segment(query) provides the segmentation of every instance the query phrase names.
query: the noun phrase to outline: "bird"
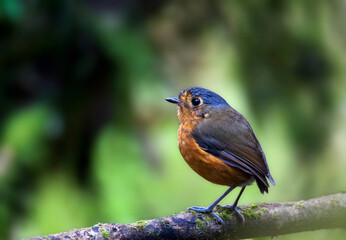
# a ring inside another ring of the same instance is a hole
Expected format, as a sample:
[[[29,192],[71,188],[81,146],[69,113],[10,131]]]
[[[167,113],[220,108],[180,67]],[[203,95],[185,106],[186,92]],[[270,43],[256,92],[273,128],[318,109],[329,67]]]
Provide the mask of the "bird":
[[[253,130],[247,120],[238,112],[233,108],[220,96],[214,92],[201,87],[192,87],[181,91],[178,97],[172,97],[164,99],[171,103],[176,104],[178,109],[177,114],[179,122],[178,139],[178,145],[181,155],[190,167],[198,174],[205,179],[215,184],[228,186],[227,191],[208,207],[191,207],[187,209],[201,213],[212,213],[220,224],[224,222],[213,210],[218,203],[236,187],[242,187],[235,201],[229,208],[239,216],[244,224],[245,222],[244,216],[240,213],[237,206],[238,202],[246,187],[256,182],[261,193],[268,192],[269,185],[268,180],[275,186],[275,182],[269,170],[265,155],[257,138]]]

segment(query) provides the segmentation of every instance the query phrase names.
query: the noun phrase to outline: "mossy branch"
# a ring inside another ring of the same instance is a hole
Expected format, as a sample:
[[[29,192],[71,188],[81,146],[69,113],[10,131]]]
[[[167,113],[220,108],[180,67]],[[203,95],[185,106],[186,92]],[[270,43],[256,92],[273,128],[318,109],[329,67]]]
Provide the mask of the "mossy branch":
[[[187,211],[171,216],[157,219],[141,221],[131,224],[119,224],[115,223],[99,224],[92,227],[46,236],[32,238],[33,240],[56,239],[166,239],[238,239],[281,235],[293,233],[323,229],[340,228],[346,229],[346,192],[298,202],[272,203],[254,204],[240,207],[246,221],[244,226],[239,218],[231,212],[227,206],[217,206],[216,211],[223,220],[225,224],[218,224],[215,218],[210,214],[203,214]]]

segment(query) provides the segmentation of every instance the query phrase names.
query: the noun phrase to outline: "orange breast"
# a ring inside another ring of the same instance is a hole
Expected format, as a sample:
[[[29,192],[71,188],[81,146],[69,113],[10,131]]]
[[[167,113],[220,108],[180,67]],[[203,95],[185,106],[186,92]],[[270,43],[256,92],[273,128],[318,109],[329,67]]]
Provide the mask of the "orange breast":
[[[193,138],[191,133],[191,129],[196,124],[193,122],[186,122],[180,125],[178,133],[178,139],[179,149],[184,159],[193,170],[201,176],[207,180],[213,183],[221,185],[233,186],[234,187],[242,185],[246,185],[252,178],[250,175],[236,168],[231,167],[216,157],[200,148]]]

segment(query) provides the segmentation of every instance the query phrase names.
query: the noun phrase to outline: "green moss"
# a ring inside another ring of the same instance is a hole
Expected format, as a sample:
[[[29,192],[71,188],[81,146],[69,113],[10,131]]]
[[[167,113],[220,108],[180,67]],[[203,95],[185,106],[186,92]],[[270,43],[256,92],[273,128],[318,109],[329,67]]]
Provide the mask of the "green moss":
[[[253,204],[251,205],[250,206],[246,208],[241,210],[240,212],[245,216],[249,218],[257,219],[258,218],[262,216],[264,214],[262,213],[268,210],[265,208],[258,208],[258,206],[257,204]],[[257,211],[253,211],[256,209],[258,209]]]
[[[257,204],[251,204],[250,207],[251,209],[255,209],[259,207],[258,206]]]
[[[226,209],[223,210],[223,211],[218,214],[222,219],[230,219],[234,213],[233,211]]]
[[[137,229],[135,230],[139,231],[138,227],[134,226],[130,226],[127,228],[132,229]]]
[[[227,209],[219,205],[216,205],[215,210],[220,211],[221,211],[225,209]]]
[[[169,227],[170,223],[171,222],[166,222],[165,220],[161,220],[161,224],[162,224],[164,228]]]
[[[206,215],[206,220],[209,222],[211,222],[214,217],[212,214],[213,213],[210,213]]]
[[[259,208],[258,212],[257,210],[258,216],[258,217],[262,216],[265,211],[269,211],[265,208]]]
[[[200,219],[198,218],[196,218],[196,224],[198,229],[202,229],[206,227],[206,223]]]
[[[268,209],[266,208],[260,208],[260,210],[262,213],[268,211]]]
[[[213,226],[217,223],[218,219],[214,216],[212,212],[210,214],[209,212],[206,216],[206,221],[212,226]],[[215,214],[220,215],[219,213],[215,213]],[[215,219],[216,221],[213,220]]]
[[[148,232],[150,236],[152,233],[152,229],[149,229]]]
[[[277,211],[274,212],[274,217],[277,218],[279,217],[279,212]]]
[[[133,224],[135,225],[128,227],[132,229],[136,229],[137,231],[144,230],[146,226],[148,221],[146,220],[141,220],[136,222]]]
[[[196,216],[197,214],[197,212],[192,210],[187,210],[183,212],[186,213],[190,213]]]
[[[208,213],[202,213],[205,217],[208,222],[211,222],[212,225],[212,223],[211,219],[212,220],[215,218],[212,213],[212,212]],[[201,214],[197,212],[192,210],[187,210],[184,212],[189,213],[190,213],[194,215],[194,216],[198,216],[196,215]]]
[[[303,205],[299,203],[294,206],[296,207],[294,208],[299,209],[303,207]]]
[[[109,234],[111,234],[109,232],[103,229],[101,229],[101,233],[104,238],[107,239],[109,238]]]

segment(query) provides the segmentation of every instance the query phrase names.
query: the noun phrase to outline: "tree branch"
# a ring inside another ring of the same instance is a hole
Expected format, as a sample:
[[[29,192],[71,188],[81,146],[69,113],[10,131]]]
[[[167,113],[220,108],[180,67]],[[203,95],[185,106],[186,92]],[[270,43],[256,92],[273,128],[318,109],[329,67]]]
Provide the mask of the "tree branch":
[[[99,224],[92,227],[40,237],[31,238],[33,240],[56,239],[156,239],[238,239],[281,235],[293,233],[323,229],[340,228],[346,229],[346,192],[298,202],[272,203],[254,204],[240,207],[246,221],[244,226],[239,218],[231,212],[228,206],[217,206],[215,210],[223,220],[225,224],[218,224],[215,218],[210,214],[201,214],[190,211],[186,211],[172,216],[157,219],[141,221],[131,224],[119,224],[115,223]]]

